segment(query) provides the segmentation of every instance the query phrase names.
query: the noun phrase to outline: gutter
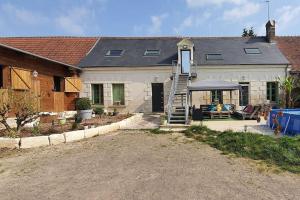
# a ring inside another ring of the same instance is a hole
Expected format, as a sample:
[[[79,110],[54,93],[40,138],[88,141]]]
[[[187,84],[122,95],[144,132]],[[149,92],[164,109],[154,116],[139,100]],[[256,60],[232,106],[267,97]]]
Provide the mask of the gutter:
[[[82,69],[79,67],[77,67],[73,65],[67,64],[62,62],[47,58],[43,56],[38,55],[33,53],[31,53],[27,51],[16,48],[0,43],[0,47],[2,47],[12,50],[23,53],[29,55],[45,60],[55,63],[59,64],[72,68],[76,69],[81,71]]]

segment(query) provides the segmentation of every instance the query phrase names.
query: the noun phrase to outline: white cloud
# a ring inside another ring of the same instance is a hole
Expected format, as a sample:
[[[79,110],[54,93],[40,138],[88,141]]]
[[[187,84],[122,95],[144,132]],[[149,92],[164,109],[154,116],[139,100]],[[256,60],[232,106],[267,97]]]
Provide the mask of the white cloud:
[[[163,13],[165,14],[151,16],[150,18],[151,22],[149,25],[138,25],[134,26],[133,31],[136,34],[142,34],[153,35],[161,33],[161,29],[163,25],[165,19],[169,16],[168,13]]]
[[[91,13],[90,12],[87,8],[83,7],[77,7],[70,10],[65,14],[60,16],[55,19],[56,24],[62,29],[66,32],[72,34],[80,35],[84,35],[86,26],[86,21],[89,20],[90,15]]]
[[[293,26],[297,24],[294,23],[300,24],[297,22],[300,20],[298,20],[300,16],[300,6],[285,6],[277,10],[278,16],[277,30],[279,33],[284,32],[288,29],[290,28],[294,28],[297,26],[293,27]]]
[[[261,7],[261,5],[262,4],[249,2],[244,4],[233,8],[234,9],[224,11],[223,16],[223,18],[224,20],[233,21],[239,20],[244,18],[255,14],[260,11]]]
[[[151,16],[151,24],[148,29],[148,34],[156,34],[161,32],[161,28],[164,20],[168,17],[168,13],[167,15],[166,13],[161,15],[155,16]]]
[[[46,20],[46,17],[43,16],[35,12],[30,11],[23,8],[18,8],[10,3],[6,3],[1,6],[1,10],[0,12],[5,13],[4,15],[8,16],[23,23],[31,25],[35,25],[42,22]]]
[[[196,28],[197,28],[202,24],[208,20],[211,16],[211,13],[209,12],[204,12],[204,13],[200,15],[192,14],[185,18],[181,24],[173,29],[176,34],[182,33],[185,29]]]
[[[186,2],[189,8],[204,7],[202,6],[213,5],[221,6],[223,4],[228,3],[232,4],[236,4],[238,5],[246,2],[246,0],[186,0]]]

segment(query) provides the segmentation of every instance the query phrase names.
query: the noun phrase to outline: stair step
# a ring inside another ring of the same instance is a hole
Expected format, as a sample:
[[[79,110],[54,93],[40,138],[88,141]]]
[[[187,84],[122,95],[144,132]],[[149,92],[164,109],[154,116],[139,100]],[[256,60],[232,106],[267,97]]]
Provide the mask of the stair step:
[[[185,120],[185,116],[171,116],[171,120],[174,120],[172,119],[177,120],[181,120],[179,119]]]

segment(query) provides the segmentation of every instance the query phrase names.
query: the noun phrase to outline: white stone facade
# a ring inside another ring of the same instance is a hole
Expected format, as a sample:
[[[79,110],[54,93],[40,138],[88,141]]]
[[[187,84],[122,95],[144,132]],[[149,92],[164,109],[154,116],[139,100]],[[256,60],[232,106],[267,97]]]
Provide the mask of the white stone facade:
[[[108,111],[112,111],[115,107],[120,112],[126,113],[129,112],[143,112],[148,113],[152,112],[152,83],[164,83],[164,105],[166,109],[171,82],[170,77],[173,69],[169,66],[156,66],[154,67],[111,67],[85,68],[81,76],[83,84],[83,90],[81,93],[81,97],[87,97],[91,98],[91,84],[103,84],[104,96],[104,106]],[[197,74],[197,78],[192,81],[203,80],[221,80],[239,83],[240,82],[249,82],[249,103],[253,104],[264,103],[266,102],[267,82],[273,82],[277,80],[277,77],[286,77],[286,65],[274,65],[276,66],[260,65],[255,66],[251,65],[238,65],[234,66],[200,66],[196,67]],[[113,106],[112,95],[112,84],[116,83],[120,83],[124,84],[125,92],[125,105],[117,107]],[[200,104],[211,104],[211,96],[210,92],[193,92],[193,104],[199,107]],[[232,104],[239,105],[239,91],[232,91]],[[223,92],[223,99],[224,103],[230,103],[230,92]]]

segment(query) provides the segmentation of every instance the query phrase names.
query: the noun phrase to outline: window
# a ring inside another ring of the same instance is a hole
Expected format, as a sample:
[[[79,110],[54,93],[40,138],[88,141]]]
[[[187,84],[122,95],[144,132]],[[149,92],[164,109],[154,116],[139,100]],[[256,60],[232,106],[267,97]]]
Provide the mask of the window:
[[[240,106],[247,106],[249,103],[249,83],[247,82],[238,83],[241,85],[241,89],[239,94]]]
[[[61,82],[62,78],[57,76],[55,76],[53,77],[54,85],[53,91],[58,92],[62,91],[61,90]]]
[[[246,54],[261,54],[261,53],[260,49],[256,48],[246,48],[244,49]]]
[[[182,73],[186,73],[186,74],[190,72],[190,68],[191,56],[191,51],[189,50],[182,50],[181,53],[181,69]]]
[[[117,57],[119,57],[123,55],[124,51],[125,50],[109,50],[106,54],[106,56]]]
[[[214,90],[212,91],[211,92],[212,101],[213,103],[216,102],[218,99],[218,101],[221,105],[223,102],[223,92],[220,90]]]
[[[272,102],[278,102],[278,83],[276,82],[267,82],[267,100],[270,100]]]
[[[206,60],[223,60],[222,54],[206,54]]]
[[[114,84],[112,85],[113,95],[113,105],[125,105],[124,89],[124,84]]]
[[[160,50],[149,50],[147,49],[144,54],[144,56],[159,56],[160,54]]]
[[[92,85],[91,89],[92,87],[92,104],[101,105],[105,104],[104,103],[103,92],[103,84],[92,84],[91,87]]]

